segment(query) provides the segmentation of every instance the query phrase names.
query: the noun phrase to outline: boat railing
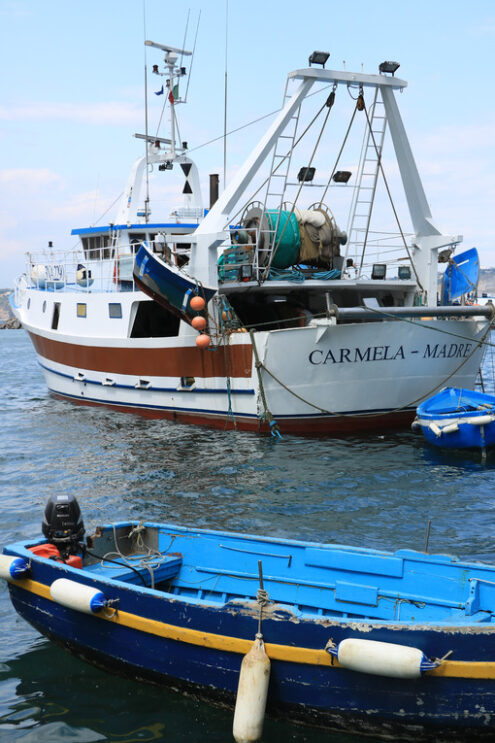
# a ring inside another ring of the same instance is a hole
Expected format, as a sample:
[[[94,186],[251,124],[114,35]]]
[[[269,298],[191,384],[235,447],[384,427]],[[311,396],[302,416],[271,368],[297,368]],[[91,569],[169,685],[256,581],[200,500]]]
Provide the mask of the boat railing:
[[[304,266],[292,266],[285,269],[279,269],[269,265],[266,259],[257,249],[255,242],[249,241],[243,244],[233,243],[229,237],[221,244],[218,266],[219,282],[222,283],[254,280],[260,282],[272,280],[306,278],[321,280],[348,277],[366,279],[377,278],[375,271],[376,265],[384,266],[383,279],[405,278],[403,271],[407,266],[410,277],[414,278],[414,272],[404,244],[397,233],[384,234],[381,232],[369,235],[365,259],[361,261],[363,243],[356,245],[356,253],[348,252],[335,258],[333,268],[323,269],[318,267],[311,270]],[[353,261],[352,272],[344,273],[347,258]]]
[[[59,251],[51,249],[27,254],[26,271],[25,276],[26,288],[62,292],[71,292],[78,291],[95,292],[138,291],[133,276],[135,256],[141,244],[141,240],[130,243],[84,249],[80,248],[69,251]],[[190,246],[185,235],[178,235],[165,233],[157,236],[156,240],[147,242],[148,246],[166,262],[179,267],[189,260]]]
[[[118,247],[102,247],[84,251],[80,249],[68,251],[49,250],[27,254],[26,274],[28,287],[40,290],[63,292],[86,291],[110,292],[116,290],[119,278],[120,256]],[[127,246],[127,254],[133,263],[132,246]],[[132,283],[132,263],[129,274]]]

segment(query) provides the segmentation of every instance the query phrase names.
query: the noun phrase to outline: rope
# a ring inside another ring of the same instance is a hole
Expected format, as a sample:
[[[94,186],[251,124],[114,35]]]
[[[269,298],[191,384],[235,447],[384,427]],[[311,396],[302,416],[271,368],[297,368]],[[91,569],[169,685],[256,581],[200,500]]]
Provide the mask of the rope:
[[[317,112],[314,117],[299,137],[293,144],[288,153],[281,157],[280,161],[270,174],[261,184],[252,195],[245,203],[245,204],[249,204],[259,192],[268,182],[298,145],[316,121],[326,105],[326,101]],[[235,224],[238,216],[242,214],[246,207],[243,205],[241,209],[230,218],[228,224]]]
[[[277,437],[281,439],[282,437],[279,430],[277,422],[268,408],[261,373],[261,368],[265,368],[259,358],[254,336],[253,330],[249,331],[255,359],[255,365],[257,372],[258,379],[261,397],[264,409],[263,419],[268,421],[270,428],[270,432],[273,437]]]
[[[290,219],[294,213],[296,206],[298,200],[305,182],[304,178],[306,173],[311,166],[327,123],[330,113],[335,101],[335,91],[337,86],[335,83],[329,96],[321,110],[323,110],[323,107],[327,107],[328,110],[324,120],[322,126],[311,155],[308,166],[306,166],[305,174],[301,181],[289,215],[286,221],[281,234],[276,243],[276,235],[274,235],[274,241],[268,264],[265,269],[262,281],[269,275],[271,265],[289,223]],[[295,144],[291,149],[294,150]]]
[[[142,522],[133,527],[125,537],[129,539],[135,538],[135,547],[143,551],[141,553],[137,552],[130,553],[141,558],[139,562],[134,563],[141,567],[147,569],[150,574],[151,586],[154,589],[154,572],[166,559],[166,554],[159,551],[153,551],[144,544],[142,537],[147,528]],[[106,553],[103,557],[100,557],[102,565],[106,561],[122,566],[123,565],[128,567],[139,575],[141,581],[146,587],[146,583],[140,573],[132,563],[120,550],[117,537],[115,524],[112,524],[115,551]],[[119,562],[110,558],[109,555],[117,555],[124,562]],[[89,553],[96,557],[100,556]]]
[[[391,206],[401,237],[402,241],[415,275],[419,287],[424,293],[424,289],[417,273],[416,268],[408,247],[395,206],[385,174],[382,163],[382,155],[377,146],[366,106],[363,93],[362,88],[356,105],[359,110],[364,110],[369,131],[373,144],[377,158],[377,166],[382,175],[384,183]],[[369,223],[367,227],[361,256],[360,273],[362,269],[369,231]],[[372,203],[371,210],[373,205]]]
[[[385,413],[381,412],[375,413],[349,413],[330,411],[315,404],[304,398],[292,390],[286,385],[272,372],[258,360],[257,354],[255,352],[256,363],[259,379],[261,374],[260,369],[262,368],[284,389],[302,402],[324,414],[341,417],[368,417],[370,418],[383,416]],[[426,393],[404,405],[391,410],[387,410],[386,414],[396,413],[411,407],[422,400],[429,396],[437,390],[445,385],[445,383],[461,369],[483,343],[491,328],[488,326],[486,333],[477,343],[473,350],[448,376]],[[262,397],[264,394],[262,390]]]
[[[230,361],[230,340],[225,328],[225,324],[223,320],[223,310],[227,313],[230,311],[225,296],[222,296],[222,300],[219,309],[219,323],[223,341],[224,355],[224,359],[226,370],[226,380],[228,399],[228,416],[232,419],[234,430],[237,430],[237,424],[232,407],[231,384]],[[227,417],[224,430],[227,430],[228,419]],[[227,341],[229,338],[228,351],[227,350]]]
[[[354,109],[350,122],[339,152],[336,159],[334,166],[331,173],[324,191],[320,199],[320,205],[323,205],[324,200],[331,184],[331,181],[335,172],[341,157],[343,150],[345,146],[352,127],[357,110],[357,105]]]
[[[262,639],[262,617],[263,607],[266,606],[269,601],[269,596],[268,592],[264,589],[263,576],[262,565],[262,561],[258,559],[258,563],[259,581],[260,587],[257,592],[257,596],[256,599],[259,606],[258,631],[256,638]]]

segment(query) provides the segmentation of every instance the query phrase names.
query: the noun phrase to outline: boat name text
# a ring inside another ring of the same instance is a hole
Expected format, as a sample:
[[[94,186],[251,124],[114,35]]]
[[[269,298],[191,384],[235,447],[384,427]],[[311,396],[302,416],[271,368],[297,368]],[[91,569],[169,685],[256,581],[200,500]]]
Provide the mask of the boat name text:
[[[309,355],[309,362],[313,365],[339,364],[346,363],[400,360],[406,359],[406,353],[402,345],[394,348],[388,345],[383,346],[369,346],[365,349],[357,348],[343,348],[323,350],[315,349]],[[409,354],[421,354],[423,358],[466,358],[471,352],[473,343],[452,343],[450,344],[427,344],[423,351],[413,350]]]

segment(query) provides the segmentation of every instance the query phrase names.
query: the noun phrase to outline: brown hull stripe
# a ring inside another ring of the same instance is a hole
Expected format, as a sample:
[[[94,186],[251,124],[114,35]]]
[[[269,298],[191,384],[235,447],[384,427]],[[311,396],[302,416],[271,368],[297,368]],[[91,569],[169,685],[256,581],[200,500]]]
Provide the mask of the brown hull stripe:
[[[30,332],[31,340],[38,354],[46,359],[75,368],[103,372],[109,374],[118,374],[165,377],[196,377],[201,378],[224,377],[239,377],[250,378],[252,370],[252,346],[247,344],[225,347],[219,347],[214,350],[202,350],[196,347],[174,348],[158,348],[102,347],[78,345],[49,339]]]

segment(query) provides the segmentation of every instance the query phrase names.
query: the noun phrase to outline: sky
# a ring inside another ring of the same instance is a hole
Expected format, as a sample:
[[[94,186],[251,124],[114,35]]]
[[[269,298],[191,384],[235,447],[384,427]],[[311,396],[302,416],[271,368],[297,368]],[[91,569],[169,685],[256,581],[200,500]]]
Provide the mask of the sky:
[[[483,267],[495,267],[495,161],[495,98],[493,91],[495,24],[494,0],[459,1],[403,0],[395,4],[384,0],[313,0],[306,2],[291,0],[189,0],[183,3],[155,0],[0,0],[1,99],[0,104],[0,288],[11,287],[24,269],[26,252],[43,250],[50,240],[59,250],[73,249],[77,242],[70,229],[95,224],[111,221],[117,206],[109,209],[123,190],[133,161],[143,154],[143,144],[131,135],[144,131],[144,64],[148,67],[150,130],[154,127],[161,111],[161,100],[152,96],[163,81],[149,74],[153,64],[162,64],[162,53],[144,47],[144,38],[181,48],[189,15],[186,49],[193,46],[198,17],[201,12],[195,55],[189,81],[188,104],[179,108],[181,139],[187,140],[202,174],[205,202],[208,173],[219,172],[223,184],[223,141],[202,148],[198,146],[223,134],[225,62],[227,57],[228,87],[227,129],[232,130],[279,108],[288,71],[307,66],[308,55],[315,49],[331,52],[327,68],[376,73],[382,60],[397,60],[401,66],[397,75],[409,82],[398,101],[435,222],[447,234],[464,234],[463,248],[478,247]],[[227,180],[236,172],[269,123],[271,118],[227,137]]]

